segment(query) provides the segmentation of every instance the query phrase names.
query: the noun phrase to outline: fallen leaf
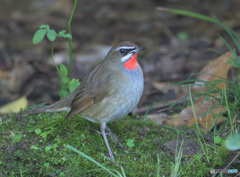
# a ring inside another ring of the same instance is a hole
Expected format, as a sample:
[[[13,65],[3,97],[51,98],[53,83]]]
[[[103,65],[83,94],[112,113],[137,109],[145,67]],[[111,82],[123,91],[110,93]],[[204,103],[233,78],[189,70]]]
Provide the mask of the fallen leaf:
[[[214,60],[210,62],[201,70],[198,78],[196,79],[208,82],[209,82],[221,79],[219,78],[227,79],[227,75],[229,70],[231,67],[232,66],[228,63],[227,62],[229,59],[234,57],[232,53],[230,52],[226,52],[226,53],[222,55]],[[205,82],[202,82],[198,81],[194,83],[196,84],[195,85],[192,90],[193,93],[206,93],[207,89],[208,88],[204,87]],[[220,82],[215,84],[215,88],[217,88],[220,90],[221,90],[227,87],[227,86],[226,82]],[[199,103],[204,101],[205,100],[205,96],[201,97],[198,97],[200,98],[194,100],[194,103]],[[219,95],[212,93],[211,92],[210,96],[216,97]]]
[[[0,108],[0,113],[2,114],[6,114],[10,112],[16,112],[20,111],[21,107],[22,109],[26,108],[28,103],[27,104],[27,100],[25,96],[24,96],[20,98],[19,99],[7,104]]]
[[[208,131],[212,129],[215,123],[218,124],[226,120],[226,118],[222,116],[221,115],[220,113],[226,112],[226,109],[227,108],[218,106],[213,108],[214,104],[212,104],[207,102],[207,103],[202,104],[200,103],[194,104],[194,107],[195,113],[200,130],[204,132]],[[163,121],[163,124],[166,125],[172,125],[175,127],[179,127],[184,125],[188,126],[192,126],[196,124],[196,121],[194,116],[192,107],[190,106],[186,107],[188,108],[183,109],[180,113],[177,118],[174,118]],[[202,117],[202,116],[205,112],[206,114],[206,115]],[[216,118],[217,116],[217,120]]]
[[[154,122],[159,125],[163,124],[164,121],[168,119],[169,119],[169,118],[168,114],[164,113],[160,113],[156,114],[151,114],[147,115],[147,118],[152,120]]]
[[[206,97],[204,95],[198,98],[193,98],[194,109],[197,121],[201,131],[208,131],[212,129],[215,123],[218,124],[226,120],[227,119],[220,114],[226,112],[226,108],[221,106],[220,106],[218,102],[214,102],[210,100],[208,101],[204,101]],[[212,61],[200,71],[200,76],[199,74],[198,80],[209,82],[221,79],[227,79],[228,70],[232,67],[226,61],[234,57],[231,52],[227,52],[219,57]],[[184,125],[189,126],[195,125],[196,121],[193,112],[192,106],[189,106],[180,112],[177,118],[174,118],[163,121],[163,124],[168,125],[174,125],[174,127],[179,127]],[[205,82],[197,81],[192,91],[193,95],[197,93],[206,93],[207,89],[205,86]],[[225,82],[220,82],[215,84],[215,89],[222,90],[228,86]],[[216,93],[210,93],[210,96],[215,97],[221,97]]]
[[[168,84],[166,83],[153,81],[152,84],[153,87],[158,90],[165,94],[166,94],[169,88],[169,86],[172,84]]]

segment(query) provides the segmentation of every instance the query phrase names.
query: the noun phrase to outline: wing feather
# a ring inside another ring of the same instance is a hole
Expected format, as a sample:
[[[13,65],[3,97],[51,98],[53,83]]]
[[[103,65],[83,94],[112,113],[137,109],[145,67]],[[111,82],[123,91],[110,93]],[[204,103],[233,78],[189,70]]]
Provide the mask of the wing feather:
[[[109,91],[107,85],[110,75],[106,73],[104,75],[106,76],[102,77],[101,76],[101,71],[99,68],[99,64],[95,69],[86,76],[81,84],[77,94],[75,96],[71,104],[71,109],[66,118],[68,118],[73,115],[79,113],[81,114],[84,111],[88,109],[93,105],[96,103],[100,102],[102,100],[108,95]]]

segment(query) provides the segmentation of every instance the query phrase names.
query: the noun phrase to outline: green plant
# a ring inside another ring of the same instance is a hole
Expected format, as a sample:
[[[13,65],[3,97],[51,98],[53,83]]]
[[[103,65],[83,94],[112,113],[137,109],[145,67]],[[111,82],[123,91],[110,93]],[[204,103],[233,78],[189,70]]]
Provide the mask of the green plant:
[[[102,165],[98,162],[96,161],[92,158],[88,156],[82,152],[76,149],[69,145],[65,145],[65,147],[77,153],[81,156],[82,156],[90,161],[94,163],[100,167],[111,175],[115,177],[126,177],[124,170],[122,166],[120,167],[122,172],[122,174],[116,170],[111,170]],[[114,171],[118,174],[116,174],[111,171]]]
[[[183,153],[183,149],[182,147],[184,140],[182,141],[180,147],[178,151],[178,138],[177,140],[175,152],[175,161],[172,171],[171,177],[177,177],[179,174],[181,162],[182,157]]]
[[[18,134],[11,134],[11,138],[12,137],[14,142],[18,142],[21,141],[22,137],[22,133]]]
[[[130,148],[134,147],[134,140],[133,139],[129,139],[127,142],[127,146]]]
[[[33,42],[34,44],[38,44],[44,39],[45,35],[51,43],[52,41],[51,54],[51,59],[53,63],[61,78],[61,89],[59,93],[60,97],[62,98],[66,96],[70,93],[74,91],[80,84],[79,80],[75,79],[71,80],[72,64],[73,59],[72,54],[72,40],[71,23],[76,6],[77,2],[77,0],[75,0],[70,18],[68,22],[68,29],[69,33],[66,33],[65,29],[57,33],[55,30],[51,29],[49,25],[43,24],[39,26],[39,30],[36,31],[33,37]],[[68,68],[63,64],[60,65],[59,69],[53,58],[54,42],[58,36],[59,37],[60,37],[68,39],[69,45],[69,63]]]
[[[68,77],[70,70],[68,70],[66,66],[63,64],[61,64],[60,67],[61,84],[61,89],[59,93],[60,96],[63,97],[67,96],[68,94],[72,92],[80,85],[79,80],[75,79],[70,80]]]
[[[41,136],[45,141],[46,139],[48,134],[49,134],[53,131],[51,130],[48,131],[42,132],[41,129],[36,129],[35,132],[36,134]]]
[[[157,154],[157,168],[156,177],[160,177],[160,156],[161,155]]]

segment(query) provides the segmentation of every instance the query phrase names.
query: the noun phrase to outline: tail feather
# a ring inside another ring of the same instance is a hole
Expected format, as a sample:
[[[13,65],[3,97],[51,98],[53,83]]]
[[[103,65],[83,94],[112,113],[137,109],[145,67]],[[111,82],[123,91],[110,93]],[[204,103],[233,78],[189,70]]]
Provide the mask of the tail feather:
[[[45,112],[56,112],[65,111],[69,112],[70,110],[70,105],[61,105],[59,102],[59,101],[49,106],[42,108],[38,110],[38,113]]]
[[[69,97],[67,97],[63,99],[58,101],[53,104],[43,108],[33,110],[31,114],[38,114],[44,112],[57,112],[64,111],[69,112],[71,109],[71,105],[72,99],[70,98],[69,100]]]
[[[57,112],[64,111],[69,112],[70,110],[70,106],[64,106],[66,107],[62,106],[59,106],[59,103],[57,102],[53,104],[43,108],[32,109],[29,113],[30,114],[38,114],[44,112]]]
[[[69,112],[71,109],[71,104],[73,99],[78,92],[79,88],[77,89],[66,97],[49,106],[35,110],[33,110],[31,114],[38,114],[42,112],[56,112],[65,111]]]

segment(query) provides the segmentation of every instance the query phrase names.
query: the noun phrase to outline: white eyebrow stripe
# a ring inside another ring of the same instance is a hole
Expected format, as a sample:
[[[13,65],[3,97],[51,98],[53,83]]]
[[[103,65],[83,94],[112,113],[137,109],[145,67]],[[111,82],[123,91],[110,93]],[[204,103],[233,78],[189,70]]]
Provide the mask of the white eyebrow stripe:
[[[116,48],[115,52],[116,51],[118,51],[122,49],[135,49],[136,47],[127,46],[124,46]]]
[[[121,58],[121,61],[124,62],[131,58],[131,56],[134,54],[132,53],[128,53],[127,55]]]

